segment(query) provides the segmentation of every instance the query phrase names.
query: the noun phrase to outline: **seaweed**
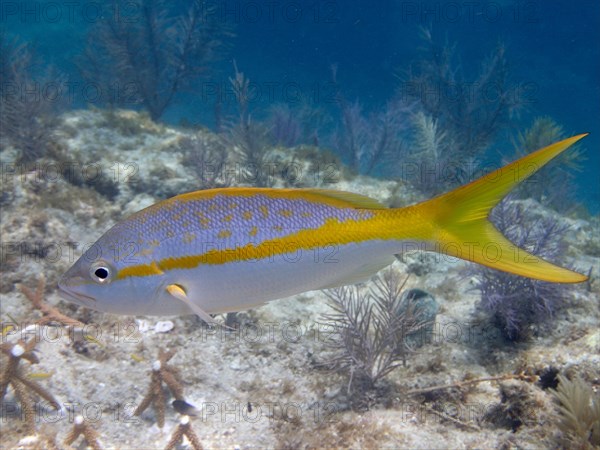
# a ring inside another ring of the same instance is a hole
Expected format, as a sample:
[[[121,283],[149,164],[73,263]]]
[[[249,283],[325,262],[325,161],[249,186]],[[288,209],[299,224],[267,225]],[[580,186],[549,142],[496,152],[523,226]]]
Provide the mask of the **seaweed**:
[[[227,187],[231,184],[231,179],[226,179],[225,166],[227,159],[227,152],[222,140],[218,139],[213,140],[207,139],[203,139],[201,133],[195,136],[182,138],[179,142],[178,148],[183,154],[183,162],[186,167],[191,167],[196,173],[196,178],[199,182],[197,189],[207,189]]]
[[[559,419],[558,426],[566,436],[569,444],[583,449],[587,448],[600,447],[600,395],[594,392],[592,387],[579,378],[570,380],[559,373],[558,377],[559,383],[556,390],[551,391],[557,403],[557,410]]]
[[[219,20],[213,12],[214,7],[201,0],[190,2],[188,7],[181,12],[176,10],[174,4],[161,0],[139,0],[135,1],[113,0],[111,4],[113,12],[89,31],[86,47],[78,59],[78,66],[85,80],[94,84],[104,94],[102,100],[111,107],[124,105],[142,104],[153,120],[159,119],[178,93],[187,88],[207,72],[210,62],[214,61],[223,50],[225,39],[230,33],[225,23]]]
[[[482,64],[476,77],[468,77],[455,54],[455,46],[448,43],[441,45],[434,41],[431,30],[422,29],[423,44],[422,56],[405,72],[398,75],[401,80],[397,95],[400,102],[408,104],[415,112],[413,120],[413,144],[417,149],[416,154],[408,153],[403,157],[406,162],[418,165],[421,169],[410,174],[409,182],[415,182],[413,176],[422,177],[415,181],[418,188],[428,194],[437,194],[457,186],[465,181],[477,166],[477,159],[481,157],[502,129],[525,102],[523,86],[511,82],[509,66],[503,45],[499,45]]]
[[[529,427],[533,426],[540,421],[540,411],[543,411],[543,405],[536,396],[536,390],[534,386],[526,382],[515,380],[508,380],[499,384],[500,402],[488,410],[485,417],[489,421],[499,426],[509,429],[513,432],[517,432],[523,426]]]
[[[287,104],[278,104],[271,107],[268,121],[269,125],[269,134],[271,139],[275,145],[281,145],[287,147],[293,147],[299,142],[301,135],[301,124],[299,119],[295,115],[292,109]]]
[[[564,284],[556,284],[523,277],[481,266],[470,268],[477,281],[475,287],[481,293],[481,301],[478,307],[491,317],[505,338],[511,341],[520,341],[528,339],[535,327],[542,327],[547,324],[556,311],[560,302],[564,299],[571,286]],[[559,263],[564,263],[560,258],[564,255],[565,245],[563,237],[569,226],[561,224],[554,216],[541,218],[532,222],[527,216],[524,210],[524,205],[505,199],[491,212],[491,219],[500,232],[518,247],[530,249],[531,253],[543,259]]]
[[[336,288],[327,292],[334,313],[323,316],[335,330],[334,336],[326,341],[326,346],[334,352],[334,357],[323,365],[336,370],[349,373],[348,391],[350,392],[353,384],[358,386],[359,393],[374,389],[377,383],[399,366],[405,364],[409,353],[413,350],[407,337],[413,336],[429,324],[431,320],[425,317],[424,311],[415,307],[410,298],[402,295],[407,279],[401,280],[391,268],[375,279],[374,284],[366,293],[356,286]]]
[[[249,107],[249,102],[253,95],[251,83],[249,79],[243,72],[239,71],[236,63],[234,60],[234,78],[230,77],[229,80],[235,96],[237,105],[238,118],[227,123],[222,137],[224,144],[234,150],[241,162],[241,172],[238,176],[256,187],[270,187],[274,184],[273,173],[276,164],[268,151],[271,146],[269,139],[269,131],[266,125],[252,119]]]
[[[380,110],[367,115],[363,113],[363,109],[359,102],[350,103],[338,94],[338,103],[341,115],[341,125],[334,134],[333,145],[337,153],[341,155],[355,173],[370,175],[381,169],[394,158],[405,152],[404,147],[403,137],[407,127],[409,117],[407,108],[402,102],[390,101]]]
[[[46,73],[38,68],[42,64],[29,44],[20,42],[18,38],[10,38],[5,31],[0,30],[0,138],[9,140],[16,149],[20,150],[19,163],[29,163],[47,154],[51,147],[53,134],[58,122],[57,115],[60,103],[45,92],[44,87],[49,85],[51,79],[54,86],[60,83],[61,77],[56,74],[52,75],[53,68]],[[35,71],[43,75],[34,76]]]

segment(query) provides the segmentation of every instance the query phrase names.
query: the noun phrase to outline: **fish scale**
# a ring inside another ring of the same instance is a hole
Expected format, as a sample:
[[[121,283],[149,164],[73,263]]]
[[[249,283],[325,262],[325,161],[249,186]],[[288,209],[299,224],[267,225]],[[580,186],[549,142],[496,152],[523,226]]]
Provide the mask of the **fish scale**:
[[[117,267],[123,267],[134,259],[139,259],[141,264],[168,257],[188,256],[192,254],[202,254],[202,249],[212,244],[224,250],[253,243],[254,244],[291,235],[300,230],[320,229],[329,219],[335,219],[341,222],[351,220],[355,221],[371,217],[372,214],[361,213],[351,206],[339,207],[321,204],[300,199],[273,198],[259,194],[239,198],[223,195],[218,195],[212,198],[187,201],[173,200],[173,204],[159,210],[142,211],[132,216],[126,226],[116,226],[109,237],[118,236],[120,245],[120,255],[127,255],[127,261]],[[231,235],[227,237],[219,237],[219,233],[225,230],[230,231]],[[251,212],[252,216],[248,220],[243,217],[244,212]],[[134,255],[131,254],[132,242],[137,250]],[[280,211],[291,211],[292,215],[286,216]],[[261,207],[266,208],[266,215],[261,211]],[[196,237],[191,240],[187,236],[191,234]],[[226,216],[232,216],[231,220],[225,221]],[[201,219],[208,218],[208,224]],[[255,227],[256,233],[250,234]],[[151,245],[156,241],[160,245]]]

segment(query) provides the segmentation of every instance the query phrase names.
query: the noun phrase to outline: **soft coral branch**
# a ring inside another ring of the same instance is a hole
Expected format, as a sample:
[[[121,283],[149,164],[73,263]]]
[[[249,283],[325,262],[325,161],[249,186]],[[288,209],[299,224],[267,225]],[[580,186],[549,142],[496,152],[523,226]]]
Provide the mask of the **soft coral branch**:
[[[213,60],[223,47],[223,41],[228,32],[224,24],[219,22],[207,2],[195,1],[183,12],[176,12],[169,2],[158,0],[141,0],[134,2],[116,0],[112,2],[114,11],[136,10],[139,14],[127,20],[122,16],[115,14],[100,22],[90,33],[87,46],[80,58],[80,69],[84,78],[99,85],[103,92],[112,92],[116,89],[127,90],[126,95],[119,95],[109,100],[109,104],[118,106],[127,103],[142,103],[154,120],[160,118],[179,92],[190,85],[207,70],[209,62]]]

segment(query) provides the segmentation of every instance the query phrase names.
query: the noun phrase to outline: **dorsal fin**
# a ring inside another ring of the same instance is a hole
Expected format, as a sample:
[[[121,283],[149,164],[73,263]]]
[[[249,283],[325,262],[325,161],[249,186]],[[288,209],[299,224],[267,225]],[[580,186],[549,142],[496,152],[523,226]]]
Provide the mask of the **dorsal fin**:
[[[364,195],[348,192],[323,189],[306,188],[298,189],[281,189],[249,187],[229,187],[197,191],[181,194],[170,199],[165,200],[165,202],[178,201],[185,201],[209,199],[218,195],[229,196],[241,196],[264,195],[270,197],[296,199],[310,199],[310,197],[320,197],[325,203],[348,207],[363,209],[387,209],[387,207],[378,201],[370,197]],[[154,205],[146,209],[157,207]]]
[[[350,206],[362,209],[387,209],[387,207],[378,201],[370,197],[363,195],[345,191],[338,191],[323,189],[317,189],[308,188],[299,190],[301,191],[345,202]]]

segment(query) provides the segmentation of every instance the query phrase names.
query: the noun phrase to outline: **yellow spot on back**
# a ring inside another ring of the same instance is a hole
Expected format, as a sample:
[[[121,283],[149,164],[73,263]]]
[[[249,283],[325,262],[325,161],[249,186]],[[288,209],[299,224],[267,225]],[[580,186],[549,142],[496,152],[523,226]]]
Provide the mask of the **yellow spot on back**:
[[[251,219],[253,215],[251,211],[245,211],[242,216],[245,220],[249,220]]]
[[[223,220],[226,222],[231,222],[233,219],[233,215],[231,214],[227,214],[229,215],[225,216]]]
[[[283,209],[279,211],[279,214],[285,217],[291,217],[293,215],[293,211],[292,211],[288,209]]]
[[[206,217],[201,217],[199,221],[200,225],[205,229],[209,227],[210,223],[210,219]]]
[[[312,217],[312,213],[308,211],[306,211],[301,214],[301,217],[308,218],[308,217]]]
[[[279,232],[283,230],[283,227],[279,225],[276,225],[272,227],[272,229]]]
[[[258,232],[258,228],[255,226],[253,226],[250,231],[249,234],[250,237],[252,237],[256,236]]]
[[[231,236],[232,232],[229,230],[222,230],[218,233],[217,237],[220,238],[227,238]]]
[[[259,208],[264,218],[267,218],[269,214],[269,211],[267,206],[265,205],[261,205]]]
[[[182,241],[184,242],[182,243],[190,243],[194,241],[196,237],[194,233],[192,233],[186,232],[183,237]]]

